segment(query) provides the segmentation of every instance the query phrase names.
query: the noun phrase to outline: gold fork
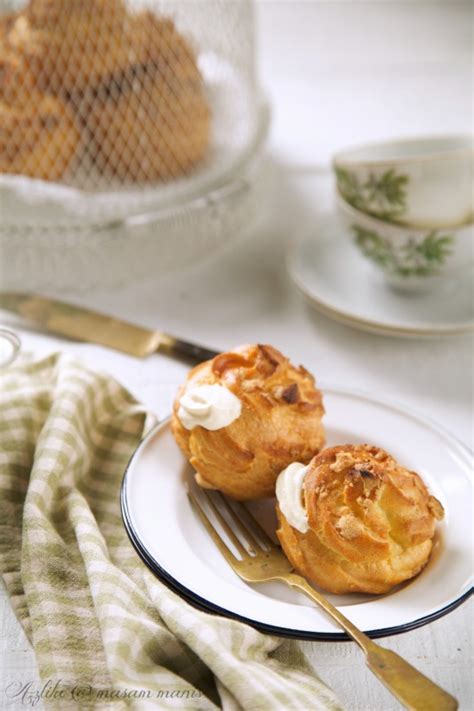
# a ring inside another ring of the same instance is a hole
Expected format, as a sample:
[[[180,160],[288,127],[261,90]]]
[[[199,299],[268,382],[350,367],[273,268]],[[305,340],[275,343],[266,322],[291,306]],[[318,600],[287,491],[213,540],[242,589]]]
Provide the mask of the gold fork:
[[[217,530],[194,494],[189,491],[188,496],[210,535],[224,557],[237,575],[247,582],[256,583],[278,580],[302,591],[321,607],[339,624],[364,652],[367,666],[384,684],[388,689],[406,708],[418,711],[451,711],[458,708],[457,700],[417,670],[397,654],[378,645],[359,629],[302,577],[295,573],[290,563],[281,550],[271,539],[245,508],[234,501],[232,507],[223,495],[217,493],[228,518],[243,537],[246,545],[238,537],[209,494],[202,489],[202,493],[215,517],[239,554],[241,558],[235,556]]]

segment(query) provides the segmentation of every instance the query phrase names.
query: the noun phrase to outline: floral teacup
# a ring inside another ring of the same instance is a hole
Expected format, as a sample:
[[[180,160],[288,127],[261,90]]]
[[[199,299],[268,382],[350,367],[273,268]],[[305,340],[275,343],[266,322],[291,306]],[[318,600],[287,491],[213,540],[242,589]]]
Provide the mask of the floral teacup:
[[[342,151],[335,155],[333,161],[338,191],[347,202],[361,212],[391,223],[400,224],[416,228],[444,229],[469,223],[473,220],[474,211],[473,200],[473,140],[471,136],[428,137],[404,139],[376,143]]]
[[[353,240],[356,247],[373,266],[382,272],[388,283],[406,291],[424,291],[435,286],[441,276],[453,275],[473,265],[474,233],[474,225],[470,224],[458,229],[418,229],[389,223],[365,214],[347,203],[341,196],[337,194],[337,201],[339,213]]]

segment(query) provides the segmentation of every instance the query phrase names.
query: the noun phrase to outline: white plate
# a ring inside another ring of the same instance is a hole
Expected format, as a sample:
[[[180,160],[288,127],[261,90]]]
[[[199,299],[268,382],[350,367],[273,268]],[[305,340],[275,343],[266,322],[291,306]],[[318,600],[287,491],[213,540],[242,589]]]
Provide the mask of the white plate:
[[[167,421],[157,426],[142,442],[132,459],[125,476],[122,491],[122,510],[126,528],[138,552],[151,569],[169,586],[190,602],[204,609],[239,619],[267,632],[304,639],[345,639],[338,627],[306,598],[282,584],[247,585],[235,575],[216,548],[191,507],[186,494],[186,484],[194,486],[192,471],[174,440]],[[418,577],[383,597],[354,594],[342,596],[327,595],[358,627],[374,636],[385,636],[417,627],[445,614],[466,599],[470,592],[471,560],[470,546],[472,514],[469,451],[453,437],[435,425],[400,407],[377,401],[366,396],[335,389],[325,389],[327,444],[369,441],[386,449],[404,465],[419,472],[433,493],[445,506],[446,518],[438,527],[437,539],[429,563]],[[274,525],[273,500],[249,504],[269,532]]]
[[[313,306],[327,315],[359,329],[396,336],[445,336],[469,332],[474,329],[474,320],[472,294],[472,274],[468,271],[455,279],[445,278],[429,292],[422,294],[408,294],[395,291],[358,251],[335,213],[320,217],[310,233],[291,247],[288,257],[288,268],[292,279]]]

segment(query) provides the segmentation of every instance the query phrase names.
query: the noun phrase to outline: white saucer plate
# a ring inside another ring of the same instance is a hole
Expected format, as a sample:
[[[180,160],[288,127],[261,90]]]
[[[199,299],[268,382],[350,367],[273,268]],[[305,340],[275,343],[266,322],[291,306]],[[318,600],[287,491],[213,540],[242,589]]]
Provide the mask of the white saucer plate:
[[[188,500],[186,487],[194,487],[193,472],[176,444],[167,421],[155,427],[142,442],[130,462],[122,487],[122,512],[126,529],[139,555],[160,579],[190,603],[207,611],[242,620],[265,632],[302,639],[346,639],[345,634],[320,610],[304,596],[280,583],[270,583],[252,586],[245,583],[233,572],[216,548]],[[469,451],[453,437],[437,426],[401,407],[374,400],[367,396],[338,389],[325,389],[327,444],[371,442],[386,449],[408,468],[418,471],[445,509],[445,519],[438,527],[434,548],[427,566],[416,578],[391,593],[381,596],[354,594],[328,596],[358,627],[375,637],[400,633],[425,624],[447,613],[463,602],[470,595],[472,506]],[[274,500],[246,504],[271,536],[275,531]]]
[[[450,278],[446,276],[428,292],[417,294],[398,292],[384,281],[383,275],[360,254],[336,213],[322,215],[313,226],[312,230],[290,247],[287,260],[288,270],[293,281],[312,306],[328,316],[359,329],[391,336],[422,337],[448,336],[474,331],[474,320],[472,290],[472,273],[468,270]]]

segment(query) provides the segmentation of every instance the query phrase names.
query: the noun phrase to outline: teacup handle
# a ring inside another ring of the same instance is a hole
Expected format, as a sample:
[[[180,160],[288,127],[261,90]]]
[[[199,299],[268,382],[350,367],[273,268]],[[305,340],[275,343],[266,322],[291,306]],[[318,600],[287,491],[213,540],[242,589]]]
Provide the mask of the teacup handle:
[[[21,346],[21,342],[19,337],[13,332],[7,329],[0,328],[0,340],[4,340],[8,341],[11,347],[10,353],[7,353],[6,356],[2,356],[1,349],[0,350],[0,367],[4,367],[8,365],[14,361],[18,354],[20,350]]]

